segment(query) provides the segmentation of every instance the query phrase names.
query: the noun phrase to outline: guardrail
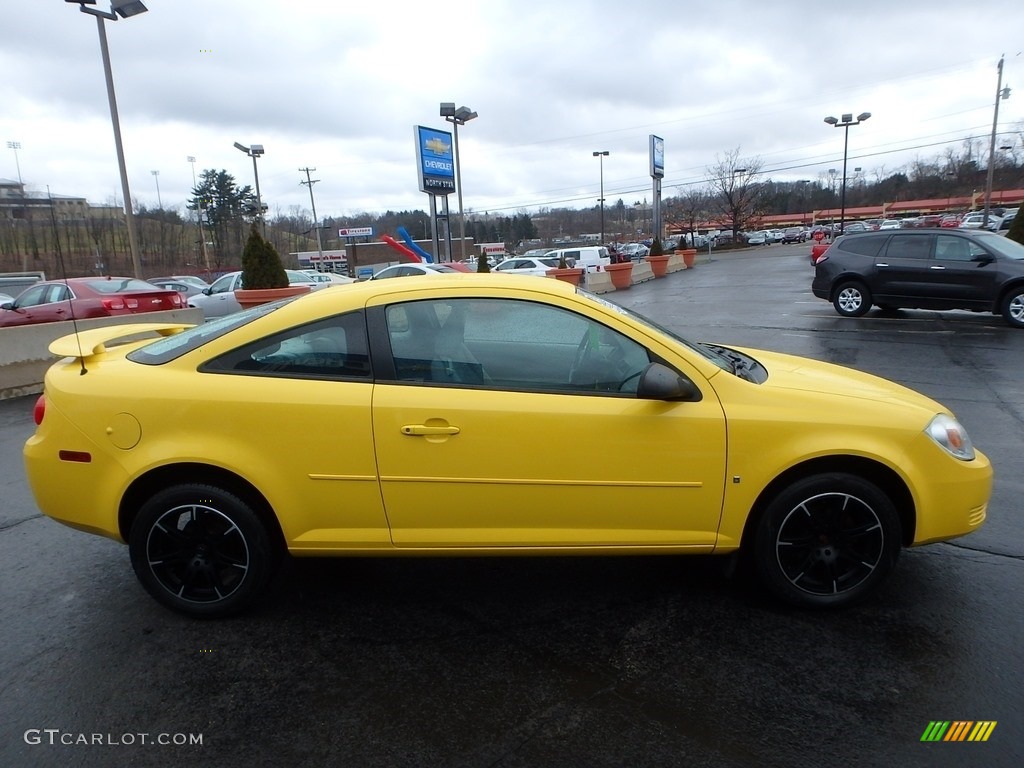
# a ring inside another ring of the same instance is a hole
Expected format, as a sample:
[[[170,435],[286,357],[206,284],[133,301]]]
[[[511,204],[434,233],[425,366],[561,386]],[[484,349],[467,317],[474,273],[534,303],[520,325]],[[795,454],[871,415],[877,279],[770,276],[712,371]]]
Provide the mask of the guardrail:
[[[45,372],[58,358],[47,351],[52,341],[75,332],[72,321],[61,321],[0,329],[0,399],[40,393],[42,389]],[[202,311],[198,309],[183,309],[160,312],[150,312],[124,316],[78,320],[77,325],[79,330],[106,326],[139,323],[166,322],[177,322],[200,325],[204,320]]]

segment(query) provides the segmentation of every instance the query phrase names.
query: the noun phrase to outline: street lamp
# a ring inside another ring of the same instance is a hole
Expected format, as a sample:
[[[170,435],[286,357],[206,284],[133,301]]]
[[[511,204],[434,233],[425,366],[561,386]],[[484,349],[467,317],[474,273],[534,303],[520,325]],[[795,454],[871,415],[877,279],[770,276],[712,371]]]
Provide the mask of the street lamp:
[[[843,167],[841,185],[841,206],[840,235],[843,234],[845,222],[845,203],[846,183],[847,161],[848,139],[848,131],[849,127],[857,125],[871,117],[871,112],[861,112],[854,121],[852,113],[842,114],[841,120],[831,116],[824,118],[825,122],[837,128],[841,127],[845,129],[844,144]]]
[[[151,170],[151,174],[154,176],[158,198],[158,206],[161,211],[162,209],[162,201],[160,193],[159,182],[158,178],[160,173],[160,170]]]
[[[263,145],[254,144],[248,147],[237,142],[234,142],[233,147],[253,158],[255,186],[257,199],[256,216],[260,222],[263,235],[266,236],[266,230],[258,178],[257,158],[265,153]]]
[[[599,200],[600,206],[600,242],[602,246],[605,244],[604,227],[604,203],[605,201],[603,187],[603,157],[610,155],[609,151],[594,151],[593,156],[599,157],[600,173],[600,196]]]
[[[96,18],[102,58],[103,62],[110,110],[125,207],[126,225],[134,276],[138,278],[143,277],[137,242],[132,204],[123,150],[111,67],[104,22],[105,19],[115,21],[120,17],[127,18],[146,12],[148,8],[139,0],[111,0],[110,12],[86,7],[86,4],[95,4],[95,0],[66,0],[66,2],[79,2],[81,12],[92,15]]]
[[[20,168],[20,164],[17,151],[21,149],[21,143],[17,141],[7,141],[6,144],[8,148],[13,150],[16,162],[16,167],[18,176],[19,186],[23,185],[23,183]],[[19,193],[23,193],[22,189]]]
[[[454,102],[442,102],[440,106],[440,115],[453,124],[454,140],[454,155],[456,170],[457,191],[460,223],[461,249],[462,261],[466,260],[465,225],[461,178],[461,165],[459,153],[458,128],[479,115],[464,105],[456,109]]]

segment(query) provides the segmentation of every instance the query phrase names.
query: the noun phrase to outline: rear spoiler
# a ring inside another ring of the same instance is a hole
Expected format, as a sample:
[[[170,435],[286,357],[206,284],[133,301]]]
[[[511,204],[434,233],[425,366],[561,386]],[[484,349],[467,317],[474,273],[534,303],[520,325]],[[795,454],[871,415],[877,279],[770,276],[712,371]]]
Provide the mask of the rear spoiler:
[[[84,360],[102,354],[111,342],[121,342],[138,341],[150,334],[155,333],[162,337],[174,335],[194,326],[192,324],[170,323],[137,323],[99,327],[64,336],[53,341],[48,348],[51,353],[62,358],[66,357],[77,358]]]

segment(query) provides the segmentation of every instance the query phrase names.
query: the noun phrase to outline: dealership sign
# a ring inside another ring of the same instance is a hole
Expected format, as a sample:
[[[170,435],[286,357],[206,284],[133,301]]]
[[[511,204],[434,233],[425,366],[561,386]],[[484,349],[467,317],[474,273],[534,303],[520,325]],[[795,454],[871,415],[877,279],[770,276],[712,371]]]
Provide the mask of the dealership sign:
[[[416,143],[416,157],[420,192],[438,195],[448,195],[456,189],[452,133],[415,125],[414,132]]]
[[[345,228],[339,229],[339,237],[350,237],[373,236],[373,227],[357,227],[355,228]]]

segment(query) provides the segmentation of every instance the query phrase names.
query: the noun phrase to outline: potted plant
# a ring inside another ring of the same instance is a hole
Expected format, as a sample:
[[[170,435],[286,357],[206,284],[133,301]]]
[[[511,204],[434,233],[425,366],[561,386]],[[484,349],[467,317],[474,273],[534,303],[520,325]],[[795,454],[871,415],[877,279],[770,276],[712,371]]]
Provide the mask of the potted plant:
[[[242,284],[243,288],[235,291],[235,296],[240,305],[244,308],[302,294],[311,290],[309,285],[290,285],[288,277],[280,257],[273,245],[262,236],[254,222],[244,249],[242,259]]]
[[[693,267],[697,251],[696,248],[686,248],[686,234],[680,236],[680,239],[676,249],[675,254],[682,257],[685,267],[689,269]]]
[[[617,290],[628,288],[632,285],[632,278],[633,262],[627,256],[624,260],[611,263],[604,267],[605,271],[609,274],[613,287]]]
[[[547,270],[547,276],[568,282],[577,287],[580,283],[584,272],[583,268],[570,267],[565,257],[564,253],[559,253],[559,267]]]
[[[649,252],[645,259],[651,266],[655,278],[660,278],[665,276],[667,271],[669,256],[664,253],[662,244],[660,238],[655,238],[652,244]]]

